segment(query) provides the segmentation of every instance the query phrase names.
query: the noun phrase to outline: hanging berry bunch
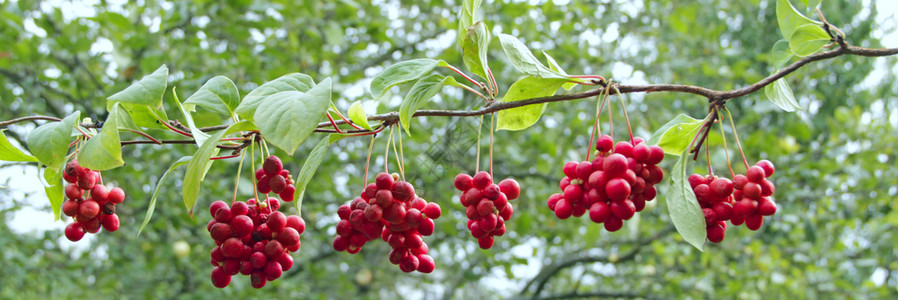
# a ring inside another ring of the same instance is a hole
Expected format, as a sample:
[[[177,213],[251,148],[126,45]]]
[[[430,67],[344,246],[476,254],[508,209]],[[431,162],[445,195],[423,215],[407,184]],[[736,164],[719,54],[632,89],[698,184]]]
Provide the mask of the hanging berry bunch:
[[[664,158],[664,151],[656,145],[649,145],[641,138],[633,136],[622,100],[621,104],[630,134],[630,140],[620,141],[615,144],[612,135],[602,135],[595,142],[595,159],[589,161],[589,152],[586,160],[581,162],[567,162],[562,169],[565,176],[560,182],[561,193],[552,194],[546,203],[559,219],[566,219],[572,216],[580,217],[589,212],[589,218],[596,223],[603,223],[606,230],[613,232],[622,228],[624,220],[628,220],[645,208],[646,202],[654,199],[658,195],[654,185],[662,181],[664,174],[661,168],[657,166]],[[607,99],[607,93],[598,108],[593,133],[598,131],[599,117]],[[612,117],[609,104],[609,123]]]
[[[100,172],[87,169],[79,165],[76,159],[66,164],[63,174],[64,180],[69,183],[64,189],[67,200],[62,203],[62,211],[66,216],[73,217],[75,221],[65,227],[65,237],[71,241],[80,241],[86,233],[98,233],[101,227],[107,231],[113,232],[119,229],[120,225],[119,217],[115,214],[115,206],[123,202],[125,197],[124,191],[119,187],[108,189],[102,182]]]
[[[257,188],[258,192],[263,194],[274,193],[279,195],[282,200],[289,202],[293,201],[295,193],[294,183],[288,170],[284,169],[281,160],[277,157],[272,155],[266,158],[263,163],[263,166],[255,171],[255,177],[257,181]]]

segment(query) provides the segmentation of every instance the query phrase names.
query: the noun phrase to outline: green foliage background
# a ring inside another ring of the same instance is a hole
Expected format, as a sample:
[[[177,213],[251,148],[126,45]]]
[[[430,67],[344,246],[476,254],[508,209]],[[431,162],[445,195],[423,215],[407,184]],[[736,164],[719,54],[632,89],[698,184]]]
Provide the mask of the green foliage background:
[[[316,298],[496,298],[569,296],[573,293],[670,298],[898,298],[898,210],[898,170],[896,160],[898,99],[894,73],[887,73],[881,82],[864,82],[876,63],[894,70],[897,58],[842,57],[812,64],[787,77],[804,110],[797,113],[783,113],[757,93],[730,102],[749,161],[770,159],[778,166],[774,179],[780,211],[757,232],[731,227],[724,242],[699,252],[672,232],[661,188],[658,199],[620,231],[611,234],[585,219],[557,220],[545,206],[545,199],[556,190],[564,161],[582,159],[595,106],[593,100],[552,103],[538,125],[523,131],[496,133],[495,177],[516,177],[524,188],[508,231],[489,252],[480,250],[464,228],[464,214],[450,179],[460,172],[473,173],[478,118],[429,118],[415,120],[410,136],[404,137],[406,174],[424,197],[443,206],[435,235],[426,239],[438,266],[433,275],[405,274],[387,262],[388,245],[371,243],[358,256],[334,252],[330,246],[338,207],[361,190],[368,138],[350,138],[334,143],[306,194],[302,215],[309,225],[293,269],[261,290],[252,289],[244,276],[235,277],[230,287],[216,290],[209,281],[209,251],[214,245],[204,228],[209,217],[204,209],[191,220],[180,198],[183,169],[171,175],[160,195],[153,219],[140,237],[136,236],[154,186],[169,164],[197,149],[192,145],[126,147],[125,166],[104,173],[105,179],[126,189],[129,198],[118,209],[123,227],[116,233],[100,233],[83,252],[68,246],[60,231],[13,233],[9,220],[28,203],[14,196],[14,187],[0,189],[0,259],[0,298],[245,298],[266,296]],[[441,1],[231,1],[164,2],[149,0],[115,4],[102,1],[89,7],[90,16],[77,16],[68,1],[62,8],[35,1],[3,1],[0,12],[0,120],[35,114],[62,116],[79,109],[86,118],[105,119],[105,98],[166,63],[171,71],[170,82],[186,97],[216,74],[233,79],[243,95],[259,84],[290,72],[305,72],[318,80],[333,76],[343,111],[355,100],[375,101],[378,113],[398,110],[401,94],[398,89],[378,100],[360,92],[370,78],[392,63],[413,58],[441,58],[456,66],[464,65],[454,39],[458,4]],[[638,77],[652,83],[684,83],[726,90],[755,82],[773,71],[767,56],[779,36],[772,1],[648,1],[573,1],[567,4],[486,1],[483,17],[493,30],[518,36],[532,48],[549,52],[570,73],[610,75],[613,69],[634,71],[616,74],[623,83]],[[630,96],[628,107],[635,134],[644,137],[681,112],[700,118],[707,109],[705,99],[687,94],[655,93]],[[851,44],[876,48],[880,42],[871,37],[876,9],[858,0],[823,1],[822,9],[831,23],[842,26]],[[203,183],[198,207],[230,197],[237,161],[216,162]],[[474,109],[481,105],[478,98],[451,88],[423,108]],[[519,77],[493,40],[490,63],[503,91]],[[313,135],[285,164],[295,174],[320,135]],[[720,136],[712,133],[713,165],[719,173],[726,169]],[[220,116],[200,109],[198,126],[218,125]],[[11,126],[8,136],[23,142],[31,124]],[[191,244],[188,256],[175,256],[172,245],[180,240]],[[170,117],[180,116],[169,89],[164,96]],[[252,189],[245,169],[240,196],[248,199]],[[877,286],[870,278],[875,271],[886,273],[885,283]],[[615,134],[624,136],[623,120],[616,116]],[[373,171],[384,168],[381,154],[373,160]],[[112,46],[113,52],[96,52],[98,43]],[[373,153],[383,153],[384,140],[378,139]],[[45,34],[32,34],[24,28],[36,27]],[[668,171],[675,160],[668,157],[663,166]],[[546,283],[538,295],[534,293],[542,278]],[[691,164],[700,173],[705,163]],[[175,137],[152,129],[153,135]],[[137,137],[123,132],[123,140]]]

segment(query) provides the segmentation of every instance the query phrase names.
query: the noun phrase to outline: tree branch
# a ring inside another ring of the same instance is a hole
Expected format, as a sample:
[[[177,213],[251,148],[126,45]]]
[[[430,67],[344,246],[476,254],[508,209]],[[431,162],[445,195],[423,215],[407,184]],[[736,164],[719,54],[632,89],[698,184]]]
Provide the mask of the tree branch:
[[[650,299],[658,299],[654,297],[649,296],[644,293],[622,292],[598,291],[583,293],[579,293],[573,292],[565,294],[543,297],[538,299],[571,299],[594,298],[627,298]]]

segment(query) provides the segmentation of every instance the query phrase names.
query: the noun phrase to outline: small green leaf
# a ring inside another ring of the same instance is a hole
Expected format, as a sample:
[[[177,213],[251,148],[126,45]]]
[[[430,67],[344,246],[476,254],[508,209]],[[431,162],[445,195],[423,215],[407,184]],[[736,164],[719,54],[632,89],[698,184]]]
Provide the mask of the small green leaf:
[[[164,92],[167,86],[168,69],[166,65],[162,65],[152,73],[142,78],[125,89],[117,93],[107,97],[107,110],[111,112],[113,104],[117,103],[121,103],[123,108],[129,113],[134,123],[139,126],[151,128],[164,128],[162,125],[157,123],[156,117],[167,120],[166,112],[163,108],[162,103]]]
[[[695,119],[684,114],[680,114],[670,121],[665,124],[654,133],[647,143],[651,145],[657,145],[663,149],[666,154],[674,155],[678,155],[687,150],[688,145],[701,128],[703,120]]]
[[[198,90],[185,100],[183,104],[197,105],[211,110],[217,112],[233,116],[235,110],[240,103],[240,97],[238,88],[230,79],[224,76],[215,76],[209,80]]]
[[[504,52],[514,67],[519,71],[528,75],[536,76],[546,78],[563,78],[567,80],[568,76],[548,68],[541,63],[524,44],[515,37],[505,34],[499,34],[499,39]]]
[[[484,79],[488,79],[487,73],[489,69],[488,62],[488,46],[491,36],[486,24],[480,21],[467,28],[463,49],[463,61],[467,69]]]
[[[541,78],[532,76],[528,76],[513,83],[503,98],[501,102],[511,102],[540,97],[552,96],[568,80],[559,78]],[[546,103],[529,105],[500,111],[498,114],[497,130],[523,130],[535,124],[540,118],[546,107]]]
[[[813,24],[820,25],[820,23],[807,18],[795,9],[788,0],[777,0],[776,5],[776,11],[778,26],[784,39],[790,40],[792,35],[798,27],[808,24]]]
[[[270,96],[257,107],[256,114],[256,123],[263,137],[273,145],[282,149],[291,156],[301,143],[317,128],[318,120],[323,117],[331,101],[332,82],[329,77],[306,92],[290,91],[277,93]]]
[[[8,140],[4,133],[5,129],[0,129],[0,149],[0,160],[4,161],[19,162],[38,162],[37,158],[29,154],[27,154],[12,145]]]
[[[120,140],[118,122],[120,118],[119,115],[125,113],[120,104],[115,103],[109,113],[109,116],[104,124],[102,129],[99,134],[93,136],[83,145],[77,156],[78,161],[80,165],[88,169],[101,171],[110,169],[124,165],[122,157],[121,144]]]
[[[294,195],[297,207],[297,213],[300,214],[300,210],[304,196],[304,193],[308,185],[327,152],[329,145],[334,141],[330,135],[324,138],[319,141],[309,154],[296,179],[296,185],[295,183],[296,192]]]
[[[182,165],[186,164],[191,160],[192,156],[186,156],[182,157],[172,164],[163,174],[158,181],[148,206],[145,218],[143,222],[138,231],[137,236],[139,237],[142,231],[151,219],[153,215],[158,195],[167,176],[176,168]]]
[[[368,130],[372,130],[372,128],[368,122],[364,109],[362,105],[361,101],[357,101],[352,104],[348,110],[348,114],[350,119],[353,123],[358,125]]]
[[[371,80],[370,86],[371,92],[376,97],[381,97],[387,90],[393,86],[420,78],[432,72],[438,65],[442,61],[430,59],[414,59],[393,64]]]
[[[69,145],[72,140],[71,134],[76,121],[80,118],[80,111],[76,111],[59,122],[50,122],[42,125],[31,131],[27,137],[28,149],[38,160],[41,163],[53,170],[60,170],[65,162],[69,147]]]
[[[765,94],[768,99],[780,108],[788,112],[791,112],[802,109],[800,105],[799,105],[794,97],[793,93],[787,82],[782,78],[781,78],[766,86],[764,89]]]
[[[204,132],[203,132],[196,126],[191,114],[191,112],[195,111],[195,107],[193,104],[181,103],[178,96],[175,88],[173,87],[172,93],[175,101],[183,115],[197,146],[201,146],[210,135]]]
[[[687,179],[687,165],[689,157],[688,149],[683,152],[671,171],[671,182],[668,189],[667,206],[672,221],[676,229],[685,240],[701,251],[706,238],[706,226],[703,212],[691,188]]]
[[[772,49],[770,59],[770,63],[776,67],[780,67],[789,61],[794,55],[787,40],[781,39],[775,43]]]
[[[212,135],[199,148],[190,159],[183,181],[182,192],[183,201],[191,216],[193,215],[193,210],[200,190],[200,186],[208,170],[214,161],[209,160],[220,151],[217,147],[220,139],[228,133],[228,130],[222,130]]]
[[[564,75],[568,75],[556,61],[553,57],[548,54],[547,52],[543,51],[543,55],[545,56],[550,69]],[[575,82],[567,82],[561,87],[566,90],[570,90],[577,85]]]
[[[45,186],[45,191],[53,211],[54,221],[61,219],[61,208],[64,198],[64,188],[61,174],[62,168],[55,169],[51,168],[45,168],[43,177],[49,186]]]
[[[477,11],[480,7],[482,3],[482,0],[463,0],[462,8],[459,12],[458,18],[459,20],[457,36],[457,43],[460,49],[464,49],[465,39],[466,35],[464,34],[470,26],[474,24]]]
[[[451,77],[447,77],[437,74],[432,74],[417,81],[409,91],[403,100],[399,110],[400,122],[404,129],[409,133],[411,118],[414,114],[424,103],[432,98],[441,91],[443,85],[446,78],[453,78]]]
[[[798,27],[789,39],[789,45],[792,52],[799,57],[803,57],[812,54],[830,42],[831,38],[826,32],[826,31],[816,24],[806,24]]]
[[[306,92],[315,86],[314,80],[308,75],[300,73],[292,73],[280,77],[274,80],[268,82],[258,87],[245,96],[242,102],[236,107],[235,111],[239,116],[252,121],[257,107],[270,96],[279,92],[292,91]]]

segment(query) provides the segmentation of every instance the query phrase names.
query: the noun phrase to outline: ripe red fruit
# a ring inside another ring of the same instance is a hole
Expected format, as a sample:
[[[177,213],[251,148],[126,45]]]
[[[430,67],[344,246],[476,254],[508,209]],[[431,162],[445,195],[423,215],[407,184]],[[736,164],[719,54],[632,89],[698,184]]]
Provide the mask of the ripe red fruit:
[[[466,191],[472,188],[473,186],[473,179],[470,175],[462,173],[461,173],[456,176],[454,180],[454,184],[457,189],[461,191]]]
[[[264,160],[262,168],[264,170],[265,174],[271,177],[279,174],[283,168],[283,165],[281,161],[277,156],[271,155]]]
[[[634,159],[640,163],[644,163],[649,159],[650,155],[650,147],[644,143],[643,143],[633,147],[632,154]]]
[[[101,227],[101,223],[99,217],[95,217],[80,223],[86,232],[91,233],[97,233]]]
[[[766,177],[769,177],[773,175],[775,171],[775,168],[772,162],[768,160],[760,160],[762,161],[758,161],[755,165],[760,167],[764,170]]]
[[[85,200],[80,204],[79,209],[79,214],[87,218],[94,218],[99,214],[100,210],[99,204],[95,201],[91,200]]]
[[[624,179],[620,178],[615,178],[608,181],[605,187],[606,195],[613,201],[619,201],[627,198],[630,196],[631,188],[629,184]]]
[[[267,282],[265,273],[261,270],[257,270],[250,275],[251,286],[258,289],[261,288],[265,286]]]
[[[104,215],[100,217],[101,221],[102,228],[106,230],[106,231],[113,232],[119,229],[120,225],[120,221],[117,215],[115,214],[110,214],[108,215]]]
[[[117,204],[122,202],[115,202],[109,201],[109,194],[110,190],[104,185],[96,184],[90,191],[90,197],[99,202],[99,203],[103,203],[108,201]],[[112,189],[118,189],[122,194],[122,200],[124,194],[123,190],[117,187]],[[117,200],[119,199],[114,199]]]
[[[494,238],[491,236],[487,236],[478,239],[478,244],[480,248],[486,250],[486,249],[490,249],[494,244]]]
[[[616,177],[620,176],[625,173],[628,168],[628,163],[627,158],[623,155],[618,153],[614,153],[606,157],[603,162],[603,172],[605,172],[606,176]]]
[[[768,197],[762,197],[758,204],[758,213],[764,216],[770,216],[775,214],[777,210],[777,207],[774,201]]]
[[[493,183],[492,178],[490,174],[484,171],[479,171],[481,172],[478,172],[474,175],[473,180],[474,187],[482,190],[486,188],[488,186]]]
[[[596,150],[600,151],[601,152],[607,152],[612,150],[613,144],[613,138],[612,138],[608,135],[602,135],[597,139],[596,146]]]
[[[483,196],[483,197],[487,198],[491,200],[494,200],[499,197],[500,191],[500,189],[498,185],[494,184],[489,184],[489,185],[482,189],[481,192]]]
[[[244,246],[243,242],[238,238],[231,237],[224,241],[220,247],[221,254],[226,258],[239,258],[243,256]]]
[[[80,209],[80,205],[78,201],[76,200],[66,200],[63,204],[62,209],[63,213],[67,216],[73,217],[79,213]]]
[[[65,187],[64,192],[65,190],[65,196],[69,199],[76,199],[82,197],[83,194],[83,190],[79,188],[76,184],[70,184]]]
[[[732,181],[726,178],[718,178],[714,180],[709,184],[711,194],[717,197],[724,198],[730,196],[733,192],[734,189]]]
[[[225,223],[217,223],[212,226],[210,233],[211,236],[214,240],[223,242],[228,238],[232,236],[232,230],[230,225]]]
[[[268,281],[272,281],[275,280],[281,276],[283,271],[282,266],[275,260],[269,260],[264,269],[264,272]]]
[[[644,162],[647,164],[652,165],[656,165],[662,161],[664,157],[664,152],[662,148],[656,145],[654,145],[649,147],[649,158]]]
[[[396,200],[404,202],[410,201],[414,199],[415,194],[414,187],[409,183],[404,181],[400,181],[395,183],[391,191],[392,197]]]
[[[295,186],[292,184],[287,184],[285,188],[279,194],[282,200],[283,200],[287,202],[291,202],[294,200],[295,194]]]
[[[303,219],[296,215],[292,215],[287,217],[287,221],[286,226],[289,227],[294,228],[297,232],[297,233],[301,234],[304,232],[305,228],[305,223]]]
[[[707,227],[707,236],[708,240],[714,243],[719,243],[724,239],[726,231],[726,223],[721,221],[722,222],[715,222]]]
[[[517,181],[513,179],[508,178],[501,181],[498,185],[502,193],[504,193],[508,200],[512,200],[517,199],[520,195],[520,186]]]
[[[612,214],[611,208],[604,202],[595,202],[590,208],[589,212],[590,218],[593,222],[598,223],[602,223],[606,221],[608,217]]]
[[[756,165],[749,168],[747,172],[746,171],[746,176],[749,180],[750,181],[755,183],[759,183],[767,177],[763,168],[759,166]]]
[[[621,229],[623,225],[623,220],[612,215],[613,216],[610,216],[605,220],[604,225],[605,229],[609,231],[610,232],[614,232]]]
[[[229,285],[231,280],[231,276],[225,271],[223,267],[220,266],[213,269],[211,273],[211,280],[214,286],[218,288],[223,288]]]
[[[441,210],[440,206],[436,203],[432,202],[427,204],[422,212],[425,215],[429,218],[436,219],[440,217],[441,215]]]
[[[610,206],[613,216],[614,216],[623,220],[628,220],[634,216],[636,209],[634,203],[628,199],[625,199],[621,201],[612,201]]]
[[[420,254],[422,255],[417,255],[417,260],[418,258],[419,264],[417,270],[418,272],[425,273],[431,273],[435,268],[435,264],[434,260],[431,256],[424,254]]]
[[[375,179],[375,183],[377,188],[381,190],[388,190],[392,189],[394,182],[393,178],[390,174],[383,172],[377,175]]]
[[[284,253],[277,261],[281,266],[283,270],[284,271],[288,270],[293,266],[294,260],[292,256],[288,253]]]
[[[760,214],[753,214],[748,216],[745,220],[746,227],[753,231],[755,231],[759,229],[762,225],[764,220],[762,215]]]
[[[399,264],[401,270],[406,273],[414,271],[418,268],[419,264],[418,258],[416,256],[412,255],[406,255]]]
[[[562,198],[556,203],[555,208],[555,212],[556,216],[560,219],[567,219],[572,215],[573,211],[573,205],[566,198]]]
[[[96,172],[91,171],[87,171],[82,174],[78,179],[77,183],[78,187],[84,190],[90,190],[98,181],[99,177]]]
[[[84,237],[85,233],[84,229],[80,223],[71,223],[66,226],[64,233],[67,239],[74,242],[78,241]]]
[[[286,226],[287,218],[282,212],[276,211],[269,215],[267,223],[268,227],[272,232],[277,233],[281,232]]]
[[[271,192],[279,194],[280,193],[286,188],[287,183],[284,177],[283,177],[279,175],[273,175],[275,176],[270,176],[269,181],[269,185]]]

